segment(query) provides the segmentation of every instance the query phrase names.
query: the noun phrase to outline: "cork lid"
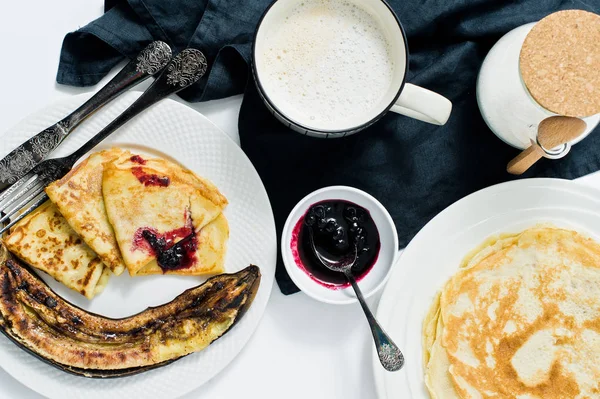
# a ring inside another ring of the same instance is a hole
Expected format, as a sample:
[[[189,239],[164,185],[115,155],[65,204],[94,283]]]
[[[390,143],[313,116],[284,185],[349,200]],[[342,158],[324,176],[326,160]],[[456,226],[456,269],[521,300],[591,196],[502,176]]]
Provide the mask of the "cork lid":
[[[520,70],[524,83],[535,100],[546,109],[557,114],[568,116],[584,117],[600,113],[600,16],[586,11],[578,10],[567,10],[554,13],[536,23],[526,38],[520,53]]]

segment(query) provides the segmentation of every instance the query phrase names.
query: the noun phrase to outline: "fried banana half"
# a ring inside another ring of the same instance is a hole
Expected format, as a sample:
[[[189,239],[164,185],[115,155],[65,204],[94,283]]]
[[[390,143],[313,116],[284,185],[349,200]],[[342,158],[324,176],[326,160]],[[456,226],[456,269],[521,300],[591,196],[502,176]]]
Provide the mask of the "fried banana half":
[[[261,277],[259,268],[252,265],[234,274],[222,274],[211,278],[201,285],[186,291],[167,304],[146,310],[136,315],[121,319],[110,319],[87,312],[69,303],[56,294],[36,275],[26,266],[21,265],[2,245],[0,249],[0,331],[20,347],[50,364],[66,372],[87,377],[102,378],[120,377],[135,374],[168,364],[191,353],[200,351],[225,334],[248,310],[257,292]]]

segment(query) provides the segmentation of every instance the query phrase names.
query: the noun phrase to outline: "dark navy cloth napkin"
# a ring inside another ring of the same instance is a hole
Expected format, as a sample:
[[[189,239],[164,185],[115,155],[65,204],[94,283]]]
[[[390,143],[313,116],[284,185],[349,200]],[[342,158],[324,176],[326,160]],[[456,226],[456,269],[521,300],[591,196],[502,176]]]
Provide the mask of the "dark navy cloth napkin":
[[[514,178],[505,172],[506,163],[519,152],[503,143],[486,127],[476,104],[475,87],[478,70],[489,49],[503,34],[520,25],[537,20],[557,10],[575,8],[600,13],[600,1],[523,0],[519,1],[493,0],[389,0],[406,29],[411,54],[408,81],[438,92],[453,102],[452,114],[446,126],[438,127],[391,113],[364,132],[346,138],[333,140],[312,139],[293,132],[275,120],[260,100],[249,72],[252,39],[257,22],[271,0],[107,0],[105,15],[65,37],[57,78],[59,83],[80,86],[95,84],[123,59],[132,57],[153,39],[167,41],[176,52],[188,46],[200,48],[206,55],[212,68],[201,82],[180,94],[188,101],[203,101],[245,92],[239,119],[239,129],[242,147],[255,166],[265,185],[273,207],[279,236],[289,211],[303,196],[320,187],[339,184],[357,187],[375,196],[390,212],[396,224],[402,248],[435,215],[448,205],[476,190]],[[572,149],[568,156],[558,161],[541,160],[523,176],[575,178],[600,169],[600,136],[597,131]],[[277,281],[284,295],[297,291],[279,259],[277,269]]]

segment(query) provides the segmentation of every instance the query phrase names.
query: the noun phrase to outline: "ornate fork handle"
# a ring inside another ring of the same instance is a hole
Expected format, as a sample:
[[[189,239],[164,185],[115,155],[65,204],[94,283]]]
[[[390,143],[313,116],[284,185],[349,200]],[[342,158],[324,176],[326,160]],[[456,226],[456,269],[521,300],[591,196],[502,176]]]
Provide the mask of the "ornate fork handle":
[[[131,61],[110,81],[85,103],[60,121],[37,134],[14,150],[0,161],[0,190],[13,183],[46,158],[80,123],[100,108],[130,88],[162,70],[171,59],[171,49],[165,42],[157,41],[147,46],[135,59]]]
[[[62,158],[48,159],[41,162],[9,188],[0,194],[0,222],[11,220],[8,224],[0,227],[0,235],[25,217],[48,199],[44,191],[45,187],[52,182],[63,177],[67,173],[77,160],[85,155],[99,143],[137,115],[159,101],[193,84],[203,76],[207,68],[207,61],[201,51],[193,49],[185,49],[172,60],[161,74],[143,94],[120,115],[72,154]]]
[[[65,158],[72,165],[107,137],[134,117],[154,104],[167,97],[172,94],[176,93],[193,84],[201,78],[205,73],[207,69],[207,61],[203,53],[199,50],[188,48],[179,53],[167,66],[161,74],[153,83],[135,102],[113,121],[72,154]]]

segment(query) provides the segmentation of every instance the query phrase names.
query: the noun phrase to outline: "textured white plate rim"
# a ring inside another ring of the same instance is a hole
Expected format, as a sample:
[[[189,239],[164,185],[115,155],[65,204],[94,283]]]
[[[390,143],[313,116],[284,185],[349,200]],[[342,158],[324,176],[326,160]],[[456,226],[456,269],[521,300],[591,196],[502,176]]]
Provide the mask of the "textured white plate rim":
[[[398,249],[399,241],[394,222],[386,208],[374,197],[365,191],[349,186],[329,186],[311,192],[299,201],[289,214],[283,229],[280,244],[284,265],[288,274],[294,283],[306,294],[314,299],[325,303],[339,305],[346,305],[356,303],[357,299],[352,291],[351,296],[339,296],[339,298],[331,299],[323,297],[315,288],[319,287],[315,282],[309,279],[301,279],[297,277],[298,266],[290,260],[290,254],[289,241],[291,237],[291,231],[298,219],[298,214],[300,210],[304,210],[312,204],[313,198],[328,193],[332,194],[331,199],[348,199],[344,193],[351,193],[364,199],[374,206],[381,215],[386,224],[385,228],[390,228],[390,235],[393,247]],[[378,282],[376,282],[372,288],[363,292],[364,297],[368,298],[380,290],[388,280],[392,269],[392,265],[396,263],[399,252],[396,250],[391,261],[387,266],[387,269]],[[350,292],[352,288],[347,288],[344,290]],[[363,285],[363,281],[359,281],[359,286]],[[382,232],[382,225],[378,229]]]
[[[118,131],[112,136],[127,137],[125,147],[132,142],[129,125],[140,123],[140,119],[147,118],[162,109],[169,109],[184,114],[186,119],[195,125],[210,130],[210,138],[219,141],[234,159],[244,164],[243,173],[256,189],[256,197],[260,197],[258,202],[264,217],[260,239],[265,246],[260,250],[263,261],[260,265],[262,278],[258,294],[250,310],[232,331],[199,354],[210,352],[223,348],[234,355],[214,367],[210,375],[199,376],[193,386],[177,387],[176,392],[154,394],[162,397],[179,397],[208,382],[231,362],[244,347],[260,323],[273,287],[277,247],[274,219],[268,196],[261,180],[252,164],[238,145],[207,118],[190,107],[177,101],[167,99],[154,106],[120,129],[127,132],[120,135]],[[61,114],[66,114],[89,98],[92,94],[81,94],[60,100],[24,118],[16,125],[2,134],[1,152],[6,154],[11,148],[2,148],[7,146],[6,141],[11,137],[13,142],[7,145],[14,147],[60,118]],[[89,125],[95,123],[95,130],[88,137],[106,124],[139,96],[141,92],[128,92],[97,112],[76,131],[74,135],[81,131],[92,129]],[[20,370],[16,370],[0,356],[0,366],[10,375],[24,385],[44,396],[53,397],[67,397],[55,392],[47,392],[47,388],[25,377]],[[131,381],[148,376],[159,378],[165,371],[187,362],[184,367],[189,367],[187,360],[196,355],[191,355],[171,365],[136,376],[113,380],[103,380],[107,382]],[[76,149],[84,140],[76,144],[65,142],[57,152],[60,156],[63,149],[68,153]],[[80,381],[103,381],[75,377],[59,372],[65,379],[74,378]],[[69,391],[72,398],[91,394],[85,390],[78,392]],[[23,358],[27,362],[41,362],[27,353]],[[196,161],[187,157],[183,163],[193,168]],[[104,114],[112,111],[110,119],[105,118],[102,125],[98,125]],[[148,147],[140,136],[135,143],[143,147]],[[93,390],[94,397],[102,397],[101,390]],[[159,153],[173,148],[166,144],[166,148],[160,147]],[[13,345],[1,334],[0,341]],[[66,381],[57,382],[64,390]],[[47,114],[58,114],[50,120]],[[51,372],[55,368],[44,365]],[[120,144],[118,137],[113,144]],[[208,138],[194,138],[201,141]],[[109,395],[116,391],[107,391]],[[111,137],[105,141],[111,142]]]
[[[377,311],[377,318],[384,328],[390,328],[394,315],[394,311],[401,305],[408,307],[407,302],[411,303],[418,299],[413,297],[403,300],[400,296],[407,283],[404,278],[410,270],[405,264],[409,265],[413,257],[421,248],[421,242],[436,232],[437,227],[452,217],[453,214],[469,212],[469,207],[474,203],[481,203],[503,192],[517,192],[528,189],[557,190],[563,191],[575,198],[583,198],[587,201],[600,205],[600,190],[568,180],[547,178],[532,178],[502,183],[482,189],[459,200],[446,208],[425,225],[410,242],[401,254],[393,268],[391,275],[381,297]],[[399,392],[390,388],[390,381],[397,379],[407,380],[406,369],[396,373],[388,373],[381,368],[376,352],[372,350],[372,365],[378,399],[392,399],[398,397],[406,397],[411,394],[410,386],[405,387],[405,392]],[[490,218],[484,218],[477,224],[484,224],[490,219],[499,215],[490,209]],[[512,211],[530,211],[544,208],[529,207]],[[406,344],[406,336],[402,336],[403,340],[397,343],[402,347]],[[600,231],[585,232],[600,237]],[[487,237],[484,236],[469,249],[473,248]],[[564,212],[569,212],[568,204],[564,204]],[[592,210],[582,210],[591,213],[597,213],[596,208]],[[456,230],[458,235],[463,230],[457,225]],[[418,325],[410,328],[421,330],[422,326]],[[573,212],[580,210],[573,207]]]

